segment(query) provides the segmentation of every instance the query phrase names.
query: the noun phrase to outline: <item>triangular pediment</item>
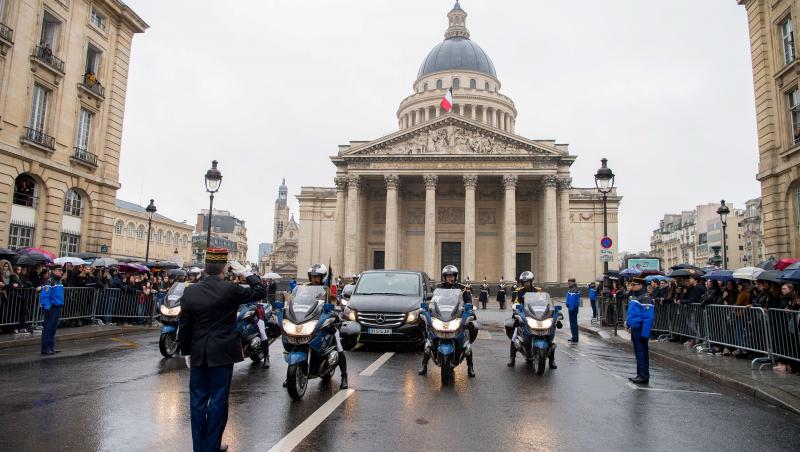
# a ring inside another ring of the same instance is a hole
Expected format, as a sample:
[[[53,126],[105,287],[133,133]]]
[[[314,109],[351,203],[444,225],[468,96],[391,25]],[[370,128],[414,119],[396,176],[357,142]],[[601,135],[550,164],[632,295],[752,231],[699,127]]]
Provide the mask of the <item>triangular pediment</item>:
[[[562,157],[567,155],[558,149],[511,134],[462,117],[450,114],[369,142],[360,144],[343,152],[342,157],[358,156],[443,155],[529,156]]]

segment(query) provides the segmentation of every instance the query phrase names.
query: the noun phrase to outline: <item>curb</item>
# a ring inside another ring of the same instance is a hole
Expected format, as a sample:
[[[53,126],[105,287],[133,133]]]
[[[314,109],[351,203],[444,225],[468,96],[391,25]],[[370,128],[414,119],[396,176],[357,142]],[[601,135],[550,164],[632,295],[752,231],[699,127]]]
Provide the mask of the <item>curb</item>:
[[[84,331],[78,332],[57,334],[56,338],[58,342],[67,341],[71,341],[109,336],[116,336],[149,331],[159,330],[161,327],[132,326],[130,327],[122,327],[91,331]],[[3,350],[41,344],[41,335],[36,335],[29,338],[4,341],[0,342],[0,350]]]
[[[667,366],[685,373],[698,375],[703,378],[757,399],[782,408],[796,414],[800,414],[800,401],[789,401],[783,400],[777,395],[771,394],[769,390],[758,386],[750,382],[737,379],[712,371],[682,360],[666,353],[650,348],[650,356],[656,361]],[[599,331],[584,325],[578,325],[581,331],[599,338],[607,342],[624,346],[628,349],[633,349],[632,345],[627,341],[614,339],[613,335],[607,338]]]

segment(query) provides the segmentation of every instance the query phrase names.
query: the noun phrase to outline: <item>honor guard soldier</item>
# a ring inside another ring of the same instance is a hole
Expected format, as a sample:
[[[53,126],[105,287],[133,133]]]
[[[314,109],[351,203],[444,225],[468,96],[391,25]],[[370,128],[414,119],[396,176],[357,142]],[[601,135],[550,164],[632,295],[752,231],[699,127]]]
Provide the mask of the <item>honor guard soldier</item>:
[[[488,301],[489,293],[489,286],[486,280],[485,276],[482,284],[481,284],[479,297],[479,301],[481,305],[481,309],[485,310]]]
[[[465,287],[458,282],[458,276],[459,272],[457,267],[453,265],[446,265],[442,271],[442,282],[436,287],[443,289],[458,289],[462,291],[462,297],[465,304],[472,303],[472,297],[471,292],[467,291]],[[466,356],[468,375],[471,378],[475,377],[473,362],[472,349]],[[423,375],[427,374],[427,366],[430,356],[426,353],[424,353],[421,367],[418,374]],[[470,323],[468,327],[471,342],[473,342],[477,335],[477,329],[475,325]]]
[[[266,289],[259,278],[236,261],[230,266],[238,276],[245,276],[250,288],[222,280],[222,275],[228,263],[228,249],[207,249],[205,266],[206,278],[187,287],[182,295],[179,336],[181,353],[190,356],[190,398],[193,450],[207,452],[227,449],[227,445],[222,445],[221,441],[228,417],[228,400],[234,363],[243,361],[243,354],[236,319],[239,306],[266,298]]]
[[[645,286],[646,282],[644,278],[636,277],[632,281],[626,325],[630,330],[633,345],[637,363],[637,377],[628,379],[635,384],[649,384],[649,354],[648,343],[652,326],[654,321],[655,311],[652,298],[646,293]]]

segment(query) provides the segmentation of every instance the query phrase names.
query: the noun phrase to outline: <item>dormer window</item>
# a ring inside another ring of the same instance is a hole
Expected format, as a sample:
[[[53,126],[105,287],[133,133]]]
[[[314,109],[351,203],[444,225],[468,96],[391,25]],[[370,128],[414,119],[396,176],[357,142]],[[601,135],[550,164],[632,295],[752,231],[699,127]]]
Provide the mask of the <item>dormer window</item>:
[[[441,79],[440,79],[436,81],[436,88],[438,89],[442,89],[443,87],[443,83]]]

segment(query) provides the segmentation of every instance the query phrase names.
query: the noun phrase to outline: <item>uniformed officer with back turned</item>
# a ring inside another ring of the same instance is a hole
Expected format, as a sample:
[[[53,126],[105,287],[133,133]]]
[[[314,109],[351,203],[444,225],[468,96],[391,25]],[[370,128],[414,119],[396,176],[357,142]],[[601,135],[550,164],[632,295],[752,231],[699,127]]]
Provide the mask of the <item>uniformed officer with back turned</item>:
[[[221,441],[228,417],[228,400],[234,363],[244,360],[236,320],[237,311],[240,305],[266,298],[266,289],[261,283],[261,279],[239,263],[232,263],[231,267],[237,275],[246,277],[249,288],[222,280],[222,274],[228,264],[228,249],[207,249],[205,267],[206,278],[198,283],[188,286],[182,295],[179,334],[181,353],[190,356],[190,401],[193,448],[195,452],[209,452],[227,449],[227,445],[222,445]]]
[[[649,354],[648,343],[655,314],[654,304],[652,299],[647,293],[645,289],[646,282],[644,278],[636,277],[632,281],[626,325],[630,330],[632,343],[634,348],[637,364],[637,376],[633,378],[628,379],[635,384],[649,384]]]

